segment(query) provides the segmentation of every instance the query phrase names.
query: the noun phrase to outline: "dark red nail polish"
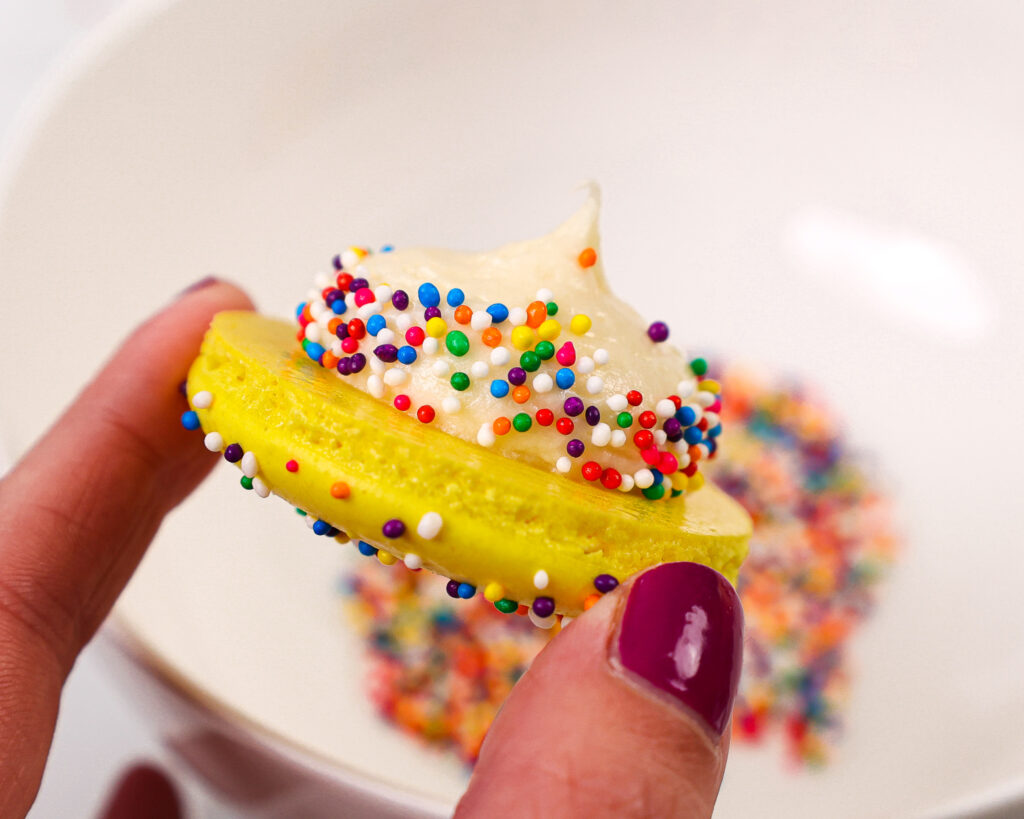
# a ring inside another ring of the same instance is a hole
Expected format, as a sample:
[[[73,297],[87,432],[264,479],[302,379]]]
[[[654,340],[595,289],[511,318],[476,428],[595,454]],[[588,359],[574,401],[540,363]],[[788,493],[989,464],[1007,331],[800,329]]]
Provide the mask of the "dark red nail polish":
[[[716,736],[720,736],[728,725],[742,664],[743,615],[740,601],[730,583],[719,573],[701,564],[682,562],[660,565],[633,580],[619,633],[618,654],[622,667],[681,702],[705,722]]]
[[[217,277],[211,275],[197,281],[182,290],[178,295],[179,298],[199,290],[203,289],[219,282]]]

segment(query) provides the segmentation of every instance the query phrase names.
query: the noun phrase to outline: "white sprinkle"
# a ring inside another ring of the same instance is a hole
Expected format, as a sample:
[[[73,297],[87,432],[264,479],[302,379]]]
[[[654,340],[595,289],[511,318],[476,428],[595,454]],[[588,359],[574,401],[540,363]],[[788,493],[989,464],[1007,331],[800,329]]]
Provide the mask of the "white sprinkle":
[[[204,444],[207,449],[212,452],[220,452],[224,446],[224,440],[220,433],[214,431],[207,434],[204,438]]]
[[[548,573],[544,570],[538,570],[533,577],[533,585],[539,590],[546,589],[549,583],[549,578]]]
[[[449,373],[450,366],[447,360],[443,359],[436,359],[430,368],[433,374],[439,378],[444,377]]]
[[[380,312],[381,310],[381,305],[377,302],[370,302],[360,307],[357,314],[364,322],[370,317]]]
[[[699,390],[694,397],[694,401],[699,405],[704,408],[708,407],[717,400],[717,396],[711,392]]]
[[[575,618],[569,616],[563,615],[561,622],[561,626],[562,630],[566,629],[574,620]]]
[[[391,287],[385,284],[380,284],[373,291],[377,301],[383,304],[389,302],[393,294],[393,291]]]
[[[627,436],[626,432],[620,429],[612,431],[610,443],[612,447],[617,448],[621,447],[627,442]]]
[[[567,456],[561,456],[556,462],[556,468],[559,473],[567,474],[571,470],[572,462]]]
[[[364,263],[362,257],[361,257],[354,271],[349,271],[354,273],[355,278],[368,278],[368,274],[369,272]]]
[[[417,533],[422,539],[431,540],[437,537],[442,528],[443,522],[442,516],[438,513],[432,511],[424,514],[417,525]]]
[[[355,268],[361,262],[361,256],[350,248],[344,251],[340,254],[343,268],[348,269]]]
[[[470,327],[474,330],[481,331],[492,325],[492,317],[484,310],[478,310],[473,313],[470,320]]]
[[[306,301],[310,308],[310,311],[312,315],[312,305],[319,301],[322,303],[320,290],[311,289],[306,292]]]
[[[593,444],[600,447],[607,446],[611,439],[612,431],[610,427],[607,423],[602,422],[593,427],[591,439]]]
[[[594,351],[593,358],[597,365],[604,365],[608,363],[609,359],[609,354],[607,350],[603,348],[600,348]]]
[[[470,373],[473,378],[481,379],[486,377],[489,373],[489,367],[486,361],[475,361],[470,368]]]
[[[192,399],[192,405],[194,409],[204,409],[208,408],[212,405],[213,397],[211,392],[204,390],[196,393]]]
[[[525,324],[527,320],[527,314],[524,308],[518,307],[514,307],[509,310],[508,319],[511,323],[513,327],[519,326]]]
[[[552,628],[556,621],[556,615],[553,614],[545,618],[540,617],[530,608],[528,615],[533,624],[539,628],[548,629]]]
[[[663,429],[659,429],[653,431],[653,437],[656,445],[660,446],[664,445],[667,439],[667,433]]]
[[[445,413],[450,414],[454,414],[460,411],[462,406],[460,400],[456,396],[448,395],[442,401],[442,408]]]
[[[314,321],[307,324],[305,328],[305,337],[309,340],[314,342],[319,341],[320,335],[320,326]]]
[[[653,473],[648,469],[642,469],[635,472],[633,478],[637,487],[641,489],[646,489],[653,485],[654,481]]]
[[[404,564],[411,570],[421,569],[423,565],[422,558],[418,555],[411,553],[407,553],[403,559]]]
[[[398,314],[398,315],[394,320],[396,328],[400,333],[404,334],[412,325],[412,317],[407,312],[403,312]]]
[[[317,521],[318,520],[311,515],[307,514],[304,519],[306,524],[307,528],[312,529]]]
[[[691,457],[688,451],[688,446],[683,439],[676,444],[678,454],[677,459],[678,469],[684,469],[690,465],[691,461]]]
[[[477,434],[477,441],[481,446],[488,447],[493,446],[496,440],[496,437],[491,425],[485,423],[480,428]]]
[[[371,354],[368,359],[371,371],[379,375],[384,373],[387,369],[386,363],[384,362],[375,355]]]
[[[658,401],[654,410],[656,415],[661,418],[667,418],[672,416],[677,411],[674,402],[669,399],[663,399]]]
[[[271,491],[264,481],[257,477],[253,479],[253,489],[256,495],[261,498],[267,498]]]
[[[552,301],[554,296],[553,291],[547,288],[542,288],[537,291],[536,295],[536,299],[542,301],[546,303]]]
[[[375,398],[382,398],[384,394],[384,384],[380,376],[375,373],[367,377],[366,385],[367,391]]]
[[[408,371],[402,368],[394,367],[389,369],[383,374],[383,382],[389,386],[397,386],[405,382],[408,376]]]
[[[331,281],[327,274],[321,271],[316,274],[314,278],[314,284],[322,290],[330,285]]]
[[[720,423],[720,419],[718,413],[709,412],[705,412],[703,417],[707,421],[709,430],[715,427]]]
[[[532,384],[534,391],[538,393],[546,393],[552,390],[554,386],[554,382],[551,376],[546,373],[541,373],[534,377]]]
[[[593,372],[595,368],[595,363],[593,359],[588,356],[579,357],[576,367],[577,374],[587,375]]]
[[[621,394],[615,394],[606,400],[607,405],[613,412],[620,412],[626,409],[628,405],[628,401],[625,395]]]
[[[495,366],[503,366],[509,362],[510,358],[510,351],[504,347],[497,347],[492,350],[490,357],[491,364]]]
[[[695,379],[682,379],[677,385],[676,391],[680,398],[685,399],[692,395],[697,390],[697,383]]]
[[[241,469],[244,475],[250,478],[255,478],[259,471],[257,457],[251,451],[244,453],[240,463]]]
[[[426,337],[422,344],[422,349],[425,354],[430,355],[436,355],[439,349],[439,340],[433,337]]]
[[[634,477],[628,474],[622,474],[622,482],[619,487],[619,491],[627,492],[632,490],[635,484]]]
[[[593,395],[601,392],[604,387],[604,382],[601,377],[594,375],[587,379],[586,386],[587,392]]]
[[[335,339],[332,343],[330,348],[332,353],[339,358],[343,356],[344,352],[341,341],[339,339]]]
[[[376,342],[378,345],[383,344],[392,344],[396,337],[395,333],[390,329],[385,327],[379,331],[376,337]]]

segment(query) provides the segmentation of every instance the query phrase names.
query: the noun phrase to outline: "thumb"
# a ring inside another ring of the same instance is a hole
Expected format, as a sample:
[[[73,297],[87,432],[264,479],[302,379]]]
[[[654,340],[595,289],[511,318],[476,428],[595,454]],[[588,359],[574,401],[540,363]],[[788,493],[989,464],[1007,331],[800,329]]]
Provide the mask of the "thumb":
[[[742,662],[743,613],[735,592],[726,579],[713,570],[695,563],[669,563],[651,569],[604,598],[551,642],[516,686],[487,735],[471,783],[458,808],[457,817],[492,815],[498,806],[516,805],[520,815],[711,816],[723,774],[728,750],[728,727]]]

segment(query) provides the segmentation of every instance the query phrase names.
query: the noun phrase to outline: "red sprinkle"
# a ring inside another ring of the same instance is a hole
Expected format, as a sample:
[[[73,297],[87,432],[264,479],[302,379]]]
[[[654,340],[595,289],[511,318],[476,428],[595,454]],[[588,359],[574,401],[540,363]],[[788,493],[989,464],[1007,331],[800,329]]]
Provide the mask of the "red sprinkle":
[[[643,396],[638,390],[632,390],[627,393],[626,397],[629,404],[633,406],[637,406],[641,404],[643,400]]]
[[[366,335],[366,330],[364,322],[357,318],[349,321],[347,326],[348,326],[349,337],[360,339]]]
[[[599,464],[594,461],[587,461],[582,467],[581,471],[585,479],[589,481],[596,481],[602,476],[602,470]]]
[[[653,445],[653,433],[647,430],[640,430],[634,434],[633,439],[635,445],[642,450],[649,448]]]
[[[561,417],[556,423],[556,430],[563,435],[570,435],[574,430],[574,423],[569,417]]]
[[[615,469],[610,467],[605,469],[601,476],[601,481],[602,485],[609,489],[616,489],[622,484],[622,475]]]
[[[657,418],[654,412],[648,410],[640,414],[638,419],[639,423],[643,428],[648,429],[654,427],[657,422]]]
[[[354,277],[350,274],[346,272],[338,273],[337,279],[336,279],[338,288],[347,292]]]
[[[672,401],[675,406],[677,410],[681,408],[682,404],[682,401],[679,395],[671,395],[667,397]]]
[[[435,417],[435,410],[429,405],[422,405],[417,411],[417,418],[423,423],[429,423],[433,421]]]
[[[554,419],[554,414],[550,409],[542,408],[537,411],[535,416],[538,424],[542,426],[550,426]]]

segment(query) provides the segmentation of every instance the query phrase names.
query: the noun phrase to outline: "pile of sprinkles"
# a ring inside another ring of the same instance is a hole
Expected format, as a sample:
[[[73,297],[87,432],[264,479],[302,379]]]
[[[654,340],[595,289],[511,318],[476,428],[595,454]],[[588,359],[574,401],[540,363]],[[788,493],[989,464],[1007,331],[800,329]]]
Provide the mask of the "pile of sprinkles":
[[[744,505],[755,522],[750,554],[741,571],[738,588],[746,614],[745,666],[733,718],[734,740],[754,744],[773,734],[782,735],[789,759],[799,766],[817,767],[826,763],[842,731],[842,712],[851,682],[846,641],[873,608],[879,584],[899,549],[890,506],[872,474],[849,450],[835,415],[798,383],[770,384],[732,368],[722,378],[729,384],[729,441],[710,476]],[[347,610],[366,639],[372,662],[369,694],[382,715],[408,733],[453,750],[470,765],[476,759],[484,734],[511,688],[555,631],[533,629],[525,617],[504,618],[481,596],[456,607],[433,577],[417,572],[387,572],[368,562],[343,581]],[[614,577],[599,588],[598,593],[614,589]]]
[[[674,499],[703,486],[700,463],[715,458],[721,429],[721,383],[709,377],[704,359],[692,359],[672,395],[645,395],[638,388],[611,394],[600,372],[613,353],[593,345],[592,319],[584,313],[571,314],[546,287],[527,306],[476,303],[460,287],[442,291],[434,282],[422,282],[414,293],[369,281],[363,261],[371,251],[353,246],[332,259],[334,274],[317,276],[316,286],[296,309],[297,337],[309,358],[425,425],[461,411],[467,396],[483,395],[493,409],[475,434],[477,444],[490,448],[503,436],[518,434],[544,435],[550,443],[550,466],[561,474],[582,479],[602,489],[636,493],[649,500]],[[419,373],[446,380],[450,393],[439,399],[418,400],[413,385]],[[669,326],[657,320],[645,331],[652,345],[667,341]],[[584,269],[596,263],[596,250],[584,247],[576,261]]]

